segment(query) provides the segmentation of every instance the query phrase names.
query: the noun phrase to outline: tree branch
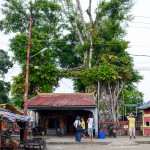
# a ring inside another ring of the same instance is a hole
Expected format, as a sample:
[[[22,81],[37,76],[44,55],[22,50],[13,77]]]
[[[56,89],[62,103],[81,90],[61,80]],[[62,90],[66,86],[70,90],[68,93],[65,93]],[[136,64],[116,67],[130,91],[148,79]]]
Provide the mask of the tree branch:
[[[89,35],[90,45],[89,58],[89,68],[93,67],[92,66],[91,61],[92,63],[93,46],[93,39],[92,34],[94,29],[93,26],[93,21],[91,11],[91,4],[92,0],[89,0],[89,6],[87,10],[86,11],[89,17],[90,21],[90,28]]]
[[[88,36],[89,38],[88,34],[85,22],[83,15],[83,12],[81,7],[80,0],[76,0],[77,6],[79,10],[81,19],[83,25],[84,31],[88,39]]]

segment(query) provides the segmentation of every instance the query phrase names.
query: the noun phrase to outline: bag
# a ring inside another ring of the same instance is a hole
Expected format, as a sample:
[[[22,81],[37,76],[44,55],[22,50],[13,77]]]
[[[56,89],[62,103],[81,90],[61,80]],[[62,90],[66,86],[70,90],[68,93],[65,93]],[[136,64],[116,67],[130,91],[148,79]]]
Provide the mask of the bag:
[[[77,126],[76,130],[79,131],[83,131],[83,129],[81,125],[77,125]]]

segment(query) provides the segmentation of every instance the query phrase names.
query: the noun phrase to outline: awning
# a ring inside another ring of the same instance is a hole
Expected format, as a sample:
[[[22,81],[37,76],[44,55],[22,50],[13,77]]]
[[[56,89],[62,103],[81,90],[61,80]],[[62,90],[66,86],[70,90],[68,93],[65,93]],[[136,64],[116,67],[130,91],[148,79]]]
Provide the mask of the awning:
[[[15,122],[16,120],[25,121],[26,121],[26,122],[31,120],[29,117],[21,115],[8,112],[4,111],[0,111],[0,115],[4,115],[2,116],[6,117],[11,120]]]

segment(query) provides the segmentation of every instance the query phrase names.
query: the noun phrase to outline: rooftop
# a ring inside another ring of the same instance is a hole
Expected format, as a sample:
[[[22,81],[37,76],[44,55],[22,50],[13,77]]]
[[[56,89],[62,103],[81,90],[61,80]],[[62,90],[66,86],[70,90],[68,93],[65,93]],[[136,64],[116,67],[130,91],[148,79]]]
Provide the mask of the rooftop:
[[[145,103],[140,106],[139,109],[145,109],[150,108],[150,101],[149,101]]]
[[[63,107],[67,106],[67,107],[71,106],[69,107],[78,106],[96,106],[97,104],[96,105],[96,100],[93,93],[38,93],[38,95],[28,100],[27,105],[28,107],[41,106],[58,107]]]

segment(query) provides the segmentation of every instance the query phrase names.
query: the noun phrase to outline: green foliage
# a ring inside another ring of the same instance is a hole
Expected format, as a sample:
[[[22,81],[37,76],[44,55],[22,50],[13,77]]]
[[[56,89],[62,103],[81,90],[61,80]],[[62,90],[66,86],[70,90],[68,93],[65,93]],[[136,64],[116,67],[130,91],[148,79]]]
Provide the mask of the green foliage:
[[[72,68],[80,66],[82,64],[82,60],[81,53],[79,49],[76,45],[78,44],[77,40],[75,36],[75,34],[66,34],[68,35],[64,35],[60,40],[56,40],[58,41],[52,43],[53,45],[54,51],[53,49],[54,53],[54,57],[58,59],[58,63],[60,67],[65,68]]]
[[[125,104],[135,104],[136,102],[137,106],[141,106],[139,105],[143,104],[143,94],[140,92],[138,90],[136,86],[130,84],[130,85],[125,88],[124,90],[125,100]]]
[[[78,79],[74,79],[74,89],[76,92],[85,93],[86,90],[85,89],[86,85],[85,87],[85,84],[82,83],[82,80]]]
[[[18,76],[13,78],[12,93],[15,98],[19,99],[23,97],[24,89],[27,43],[28,39],[29,13],[29,8],[32,7],[33,22],[32,27],[32,35],[30,56],[37,56],[30,58],[29,83],[29,97],[35,95],[35,88],[38,84],[40,92],[52,92],[54,88],[58,86],[58,80],[63,77],[72,78],[74,81],[74,89],[78,92],[85,92],[87,88],[91,91],[97,88],[97,82],[99,82],[103,88],[108,89],[108,84],[115,89],[114,87],[119,83],[124,83],[126,88],[142,79],[142,78],[137,71],[133,69],[133,60],[126,51],[129,43],[123,39],[126,33],[125,28],[124,28],[128,21],[132,19],[129,13],[132,6],[132,0],[113,0],[109,1],[103,0],[97,8],[95,20],[91,26],[89,22],[86,22],[87,32],[92,35],[93,44],[92,67],[93,68],[81,67],[84,61],[84,52],[87,52],[86,64],[89,60],[90,40],[86,36],[85,30],[81,21],[81,17],[75,7],[73,1],[67,0],[63,1],[55,0],[35,0],[34,3],[30,3],[18,0],[10,0],[5,3],[2,11],[5,16],[4,19],[0,20],[0,29],[7,33],[12,32],[17,33],[15,37],[11,39],[10,49],[14,54],[14,60],[18,62],[22,69],[22,71]],[[84,42],[81,44],[78,38],[76,25],[82,36]],[[45,47],[49,49],[42,54],[35,55],[38,53]],[[122,89],[117,100],[121,102],[121,95],[125,89]],[[34,68],[38,65],[38,69]],[[20,105],[21,101],[17,104]],[[101,105],[104,106],[103,102]]]
[[[53,87],[57,87],[58,81],[58,70],[54,62],[53,53],[52,49],[50,48],[43,53],[39,54],[34,57],[32,57],[44,48],[44,46],[48,48],[48,44],[46,40],[44,40],[48,38],[48,34],[43,32],[39,32],[33,29],[32,33],[31,48],[30,52],[31,56],[29,69],[29,95],[34,95],[35,93],[35,88],[38,84],[40,87],[39,91],[42,92],[51,92],[53,91]],[[18,34],[12,39],[11,40],[10,48],[14,53],[14,60],[18,61],[22,69],[22,72],[18,76],[13,78],[12,93],[15,97],[23,95],[24,91],[25,74],[26,60],[27,43],[24,41],[27,41],[27,36],[24,34]],[[35,68],[37,65],[38,69]]]
[[[3,5],[2,3],[2,12],[5,16],[5,18],[1,20],[0,21],[0,28],[1,32],[2,30],[6,33],[14,32],[15,33],[20,32],[24,32],[28,31],[29,21],[30,12],[29,9],[32,8],[33,20],[33,27],[37,27],[40,30],[44,30],[48,32],[50,30],[55,28],[53,27],[57,24],[51,24],[58,21],[58,18],[55,13],[56,12],[60,11],[60,9],[59,5],[56,4],[47,0],[37,0],[33,3],[29,3],[23,0],[8,0],[10,1],[6,1]],[[50,23],[52,26],[51,28]],[[47,25],[48,23],[49,25],[49,26]]]
[[[1,77],[5,76],[3,75],[7,73],[9,69],[13,66],[13,64],[9,59],[8,53],[4,51],[1,49],[0,50],[0,77]]]
[[[100,55],[99,66],[96,66],[92,68],[88,68],[82,71],[81,72],[79,76],[80,81],[83,81],[81,82],[85,84],[83,85],[89,86],[94,84],[98,81],[102,83],[112,83],[117,81],[118,80],[122,80],[127,81],[132,79],[132,83],[133,81],[134,76],[136,76],[138,80],[135,80],[136,83],[137,81],[142,78],[137,74],[135,75],[132,64],[132,58],[128,55],[119,55],[103,54],[104,55]],[[78,74],[77,72],[76,76]]]
[[[9,102],[8,96],[10,88],[10,83],[0,80],[0,104],[6,103],[10,103]]]
[[[2,3],[2,13],[7,17],[1,20],[0,21],[0,29],[2,32],[2,30],[6,32],[4,33],[15,32],[13,33],[19,32],[23,32],[27,30],[28,28],[29,12],[26,11],[27,7],[30,7],[24,3],[24,0],[8,0],[10,1],[6,1],[3,5]]]
[[[132,58],[127,54],[121,55],[123,54],[115,55],[107,54],[105,55],[106,54],[102,55],[100,63],[100,70],[99,70],[101,75],[103,75],[99,78],[104,77],[103,81],[109,82],[110,83],[116,81],[114,80],[123,79],[125,81],[131,78],[133,74],[133,67],[131,61],[132,63]]]
[[[81,72],[80,77],[80,79],[85,86],[90,86],[94,84],[96,82],[97,68],[89,68],[85,69],[85,70]]]
[[[14,95],[12,96],[16,98],[17,97],[23,97],[24,91],[25,76],[25,72],[24,74],[22,73],[17,76],[13,77],[13,82],[11,86],[11,94]]]
[[[132,58],[128,55],[118,55],[120,56],[108,54],[105,54],[100,56],[99,66],[96,66],[92,68],[88,68],[82,71],[79,76],[80,81],[86,86],[88,86],[96,84],[98,80],[101,83],[113,83],[117,81],[118,80],[131,81],[132,79],[132,82],[138,82],[141,78],[141,76],[140,76],[134,72],[133,67],[131,61],[132,63]],[[134,76],[136,76],[137,80],[134,80]]]
[[[60,24],[58,23],[60,18],[59,14],[61,9],[61,7],[52,0],[51,1],[47,0],[35,0],[33,3],[22,0],[11,0],[9,1],[5,1],[1,9],[5,19],[0,19],[0,30],[8,33],[12,32],[17,33],[15,37],[10,40],[10,49],[14,54],[13,60],[18,62],[22,70],[22,72],[17,76],[13,78],[13,83],[11,88],[12,96],[21,102],[18,103],[19,107],[22,103],[20,100],[21,97],[23,101],[24,88],[25,78],[26,58],[27,52],[28,30],[29,26],[30,10],[31,10],[33,19],[32,24],[32,37],[31,44],[30,57],[40,52],[44,47],[49,49],[42,55],[40,54],[30,59],[29,74],[29,97],[35,95],[35,90],[38,85],[40,92],[52,92],[54,88],[58,86],[59,72],[56,67],[54,51],[53,52],[54,46],[51,44],[55,42],[55,39],[59,37]],[[39,66],[36,71],[35,66]]]
[[[124,91],[124,105],[129,104],[135,104],[136,106],[137,107],[138,107],[143,104],[144,100],[143,101],[143,96],[142,92],[138,91],[137,87],[133,85],[130,84],[130,85],[125,88]],[[126,114],[131,112],[135,112],[135,107],[127,107],[126,110]],[[122,108],[121,111],[123,112]]]
[[[112,83],[117,81],[118,80],[123,80],[126,82],[137,82],[142,78],[138,74],[133,68],[133,60],[125,50],[128,48],[128,42],[122,39],[125,34],[124,25],[123,27],[122,23],[131,19],[133,18],[129,15],[129,10],[131,9],[132,5],[132,1],[130,0],[114,0],[108,1],[110,2],[104,0],[97,8],[101,10],[96,12],[96,16],[100,19],[96,20],[97,26],[95,26],[94,31],[94,42],[93,61],[93,66],[97,68],[97,77],[95,81],[97,80],[102,83]],[[95,75],[95,72],[92,73]]]
[[[17,35],[9,41],[11,42],[10,45],[10,49],[14,54],[14,55],[13,59],[19,63],[20,65],[24,65],[26,62],[27,47],[28,35],[26,33],[22,33]],[[48,44],[46,40],[48,38],[48,34],[45,33],[41,31],[42,32],[39,32],[34,29],[32,30],[32,34],[31,47],[30,56],[32,56],[37,53],[41,50],[46,47],[48,47]]]
[[[22,109],[23,109],[24,100],[23,102],[22,97],[12,97],[14,98],[10,98],[10,100],[13,106],[17,106]]]
[[[1,49],[0,50],[0,76],[1,78],[4,77],[4,76],[13,65],[13,63],[11,62],[7,52],[6,52]],[[8,103],[9,101],[8,97],[10,88],[10,83],[8,82],[6,82],[2,80],[0,80],[0,103]]]

